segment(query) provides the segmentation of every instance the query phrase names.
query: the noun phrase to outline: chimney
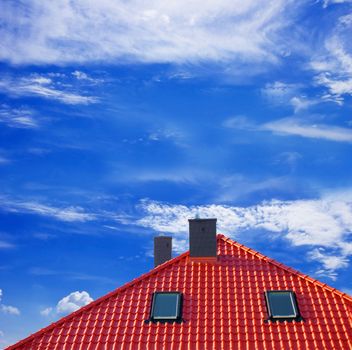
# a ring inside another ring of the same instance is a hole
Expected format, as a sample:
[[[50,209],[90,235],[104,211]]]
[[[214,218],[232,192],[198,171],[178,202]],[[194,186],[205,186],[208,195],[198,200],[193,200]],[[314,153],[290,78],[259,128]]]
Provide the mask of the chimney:
[[[154,237],[154,267],[155,267],[171,259],[172,247],[172,237],[166,236],[157,236],[159,237]]]
[[[194,219],[189,219],[189,232],[190,254],[190,258],[216,258],[217,254],[216,231],[216,225],[217,219],[201,219],[198,218]]]

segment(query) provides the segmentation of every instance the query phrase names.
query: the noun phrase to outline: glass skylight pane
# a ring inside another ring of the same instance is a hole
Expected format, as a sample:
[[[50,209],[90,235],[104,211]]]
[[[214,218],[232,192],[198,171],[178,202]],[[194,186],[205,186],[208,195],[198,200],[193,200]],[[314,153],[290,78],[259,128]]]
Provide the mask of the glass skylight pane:
[[[153,308],[152,317],[155,319],[177,319],[179,316],[179,312],[180,294],[176,293],[155,293],[153,301]]]
[[[275,318],[296,317],[297,315],[297,310],[295,304],[293,293],[288,291],[270,291],[272,292],[267,292],[268,300],[270,311],[271,316]]]

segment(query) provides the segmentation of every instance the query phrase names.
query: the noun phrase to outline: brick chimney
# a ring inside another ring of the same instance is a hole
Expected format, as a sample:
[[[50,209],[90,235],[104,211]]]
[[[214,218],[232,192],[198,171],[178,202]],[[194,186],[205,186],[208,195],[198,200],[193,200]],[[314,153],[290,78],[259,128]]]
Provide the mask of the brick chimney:
[[[172,237],[166,236],[157,236],[159,237],[154,237],[154,267],[155,267],[171,259],[172,253]]]
[[[189,233],[190,255],[191,258],[211,258],[216,259],[217,253],[216,228],[217,218],[209,219],[201,219],[197,218],[195,219],[189,219]]]

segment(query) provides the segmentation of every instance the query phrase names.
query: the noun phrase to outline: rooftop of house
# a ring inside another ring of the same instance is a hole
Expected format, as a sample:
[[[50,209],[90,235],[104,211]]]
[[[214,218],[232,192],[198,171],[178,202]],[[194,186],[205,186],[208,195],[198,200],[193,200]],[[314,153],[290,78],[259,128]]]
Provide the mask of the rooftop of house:
[[[8,348],[12,350],[27,349],[195,349],[280,349],[352,349],[352,297],[314,279],[219,234],[215,236],[216,257],[200,259],[187,252],[163,263],[145,274]],[[179,316],[173,319],[156,319],[156,304],[155,294],[159,292],[177,292],[180,297]],[[294,297],[294,314],[288,317],[274,318],[268,296],[269,291],[285,291]]]

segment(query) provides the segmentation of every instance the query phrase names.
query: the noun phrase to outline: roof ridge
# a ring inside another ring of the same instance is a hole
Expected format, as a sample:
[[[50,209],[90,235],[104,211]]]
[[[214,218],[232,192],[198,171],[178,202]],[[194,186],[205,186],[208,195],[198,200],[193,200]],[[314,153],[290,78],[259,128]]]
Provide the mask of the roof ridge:
[[[34,333],[14,344],[13,344],[6,348],[8,350],[14,349],[27,343],[38,336],[42,335],[58,326],[60,326],[65,322],[93,308],[108,299],[122,292],[141,281],[149,277],[186,258],[189,256],[189,251],[187,251],[174,258],[169,260],[121,286],[91,302],[90,304],[82,307],[74,312],[67,315]],[[237,247],[242,250],[251,254],[256,257],[297,276],[311,283],[336,294],[352,303],[352,297],[336,289],[309,276],[287,266],[273,259],[266,256],[255,250],[233,240],[222,234],[217,234],[217,241],[222,240]]]
[[[133,285],[146,278],[151,276],[156,273],[166,268],[170,265],[181,260],[189,255],[189,250],[180,255],[167,261],[134,279],[130,281],[110,292],[102,296],[88,304],[54,322],[32,334],[18,342],[9,346],[10,347],[4,348],[7,350],[15,349],[19,346],[24,344],[36,337],[45,333],[76,316],[92,308],[116,294],[120,293]]]
[[[234,245],[243,250],[247,252],[280,268],[290,273],[292,273],[303,279],[320,287],[336,294],[346,299],[350,302],[352,302],[352,297],[349,295],[333,287],[332,287],[325,283],[323,283],[316,279],[310,276],[290,267],[271,258],[261,253],[238,242],[229,238],[222,234],[217,234],[217,238]]]

